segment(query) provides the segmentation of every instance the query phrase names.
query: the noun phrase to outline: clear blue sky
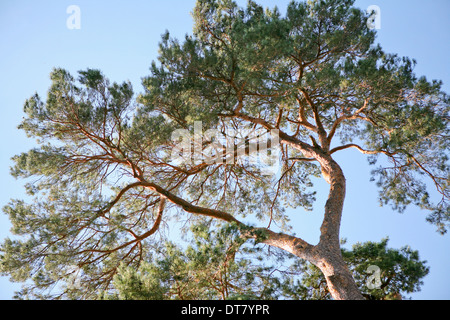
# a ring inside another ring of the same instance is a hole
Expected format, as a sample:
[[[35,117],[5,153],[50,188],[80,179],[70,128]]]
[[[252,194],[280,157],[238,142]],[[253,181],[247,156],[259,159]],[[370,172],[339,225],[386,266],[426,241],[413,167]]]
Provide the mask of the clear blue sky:
[[[26,139],[23,133],[16,129],[22,118],[23,102],[36,91],[44,97],[50,84],[49,73],[53,67],[63,67],[74,74],[79,70],[88,68],[99,68],[113,81],[131,80],[137,92],[142,90],[140,79],[147,75],[151,61],[156,58],[160,36],[166,29],[179,38],[191,32],[192,22],[190,14],[196,0],[157,0],[107,1],[1,0],[0,5],[0,101],[1,114],[0,125],[0,207],[4,206],[12,198],[24,198],[22,182],[9,177],[10,157],[34,147],[34,141]],[[341,236],[347,239],[349,244],[367,241],[378,241],[389,235],[391,247],[398,248],[408,245],[420,252],[421,258],[428,261],[432,273],[425,278],[422,291],[411,296],[415,299],[450,299],[450,235],[440,236],[435,232],[435,228],[425,222],[425,213],[412,207],[403,215],[378,206],[376,188],[369,180],[370,169],[364,157],[357,152],[348,150],[339,156],[348,181],[348,192],[343,219]],[[417,59],[416,73],[432,79],[443,79],[445,91],[450,92],[450,66],[449,62],[450,42],[450,0],[419,1],[415,0],[357,0],[356,5],[364,9],[373,4],[380,6],[382,23],[378,40],[386,51]],[[313,213],[296,213],[293,222],[296,234],[312,242],[317,240],[324,198],[320,198]],[[81,8],[81,30],[69,30],[66,26],[67,15],[66,8],[73,3]],[[10,299],[18,287],[3,277],[0,281],[0,299]],[[0,239],[10,236],[8,218],[0,213]],[[260,4],[271,7],[277,4],[283,13],[289,1],[259,0]]]

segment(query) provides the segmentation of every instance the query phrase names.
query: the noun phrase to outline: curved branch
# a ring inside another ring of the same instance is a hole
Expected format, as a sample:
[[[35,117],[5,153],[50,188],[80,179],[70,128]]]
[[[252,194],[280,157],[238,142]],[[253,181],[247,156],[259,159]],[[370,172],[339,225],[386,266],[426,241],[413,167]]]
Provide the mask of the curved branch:
[[[353,114],[349,116],[342,116],[340,117],[334,122],[332,127],[328,135],[327,140],[328,138],[328,143],[331,143],[331,141],[335,134],[339,126],[343,121],[350,120],[360,119],[368,121],[372,123],[372,121],[368,118],[360,116],[358,115],[366,109],[368,105],[369,99],[366,99],[363,106],[359,109]]]
[[[138,239],[135,240],[139,241],[143,240],[147,238],[152,235],[158,230],[162,220],[163,213],[165,206],[166,200],[165,198],[161,196],[160,198],[160,202],[158,210],[158,214],[153,226],[149,231],[142,235],[136,238]]]
[[[243,235],[249,238],[258,239],[257,233],[261,233],[264,235],[262,243],[285,250],[310,261],[313,257],[314,246],[299,238],[280,233],[276,233],[265,228],[251,228],[250,232]],[[194,205],[157,185],[153,183],[145,181],[141,181],[140,184],[159,194],[171,202],[180,207],[187,212],[218,219],[228,222],[236,224],[247,229],[248,227],[230,214],[226,212]]]
[[[366,150],[356,144],[348,144],[346,145],[340,146],[333,149],[329,152],[331,154],[330,155],[336,152],[350,148],[355,148],[359,150],[361,152],[365,154],[381,154],[379,153],[385,154],[389,156],[392,156],[398,153],[399,152],[396,152],[392,153],[387,151],[381,150]]]
[[[134,188],[141,186],[140,182],[138,182],[128,185],[122,189],[112,202],[111,202],[103,208],[101,210],[97,211],[98,216],[100,216],[104,217],[104,215],[112,209],[120,200],[127,191]]]
[[[140,236],[136,236],[133,232],[132,234],[135,239],[125,243],[113,249],[108,250],[92,249],[88,249],[75,253],[78,255],[86,253],[99,253],[110,254],[117,251],[127,247],[131,245],[146,239],[152,235],[158,230],[162,220],[162,217],[165,206],[165,197],[160,197],[160,203],[157,217],[152,228],[147,232]]]
[[[314,158],[289,158],[286,160],[290,160],[296,162],[313,162],[318,160]]]
[[[154,191],[164,197],[171,202],[182,208],[187,212],[206,216],[218,219],[229,222],[233,222],[241,224],[238,220],[231,215],[225,212],[218,210],[196,206],[189,202],[156,184],[143,180],[138,183],[142,186]]]
[[[446,196],[445,191],[441,185],[437,180],[437,177],[420,163],[413,155],[405,150],[401,149],[394,152],[390,152],[383,150],[366,150],[356,144],[349,144],[334,148],[330,151],[330,155],[336,152],[350,148],[354,148],[358,149],[361,153],[370,155],[377,154],[384,154],[392,158],[393,160],[393,156],[402,153],[412,160],[412,162],[416,164],[419,169],[421,170],[432,179],[438,192],[444,196]],[[410,165],[411,163],[406,164]]]

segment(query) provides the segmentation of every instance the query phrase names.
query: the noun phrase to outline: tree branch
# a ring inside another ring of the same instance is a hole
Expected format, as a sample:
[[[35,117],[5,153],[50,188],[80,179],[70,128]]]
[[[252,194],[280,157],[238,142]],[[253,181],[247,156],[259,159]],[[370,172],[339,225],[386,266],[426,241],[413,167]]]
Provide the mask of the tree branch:
[[[332,127],[328,135],[328,142],[330,145],[332,138],[333,138],[335,134],[337,129],[342,122],[346,120],[365,119],[367,118],[363,117],[360,117],[359,114],[364,111],[367,107],[368,105],[369,99],[366,99],[363,106],[359,109],[353,114],[349,116],[342,116],[340,117],[334,122]]]
[[[381,154],[379,153],[385,154],[389,156],[393,156],[393,155],[397,154],[397,152],[393,153],[387,152],[389,151],[379,150],[366,150],[356,144],[349,144],[341,146],[340,146],[333,149],[329,152],[331,154],[330,155],[336,152],[350,148],[355,148],[359,150],[361,152],[365,154]]]
[[[322,123],[320,115],[318,109],[316,105],[312,100],[309,94],[304,88],[300,88],[299,90],[303,95],[310,106],[313,112],[315,121],[317,126],[317,133],[319,136],[320,141],[322,146],[325,150],[328,150],[329,146],[329,145],[326,132]]]

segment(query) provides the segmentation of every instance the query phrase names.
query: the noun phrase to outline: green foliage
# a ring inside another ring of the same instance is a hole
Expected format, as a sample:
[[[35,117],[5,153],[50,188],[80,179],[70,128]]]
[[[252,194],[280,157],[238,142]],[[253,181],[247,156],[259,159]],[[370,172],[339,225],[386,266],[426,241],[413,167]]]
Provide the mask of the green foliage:
[[[205,223],[192,226],[193,238],[190,245],[184,250],[172,243],[167,243],[150,261],[145,263],[137,270],[130,268],[121,268],[114,278],[112,292],[101,292],[99,299],[113,299],[136,300],[140,299],[163,300],[180,299],[184,300],[227,299],[231,300],[274,299],[327,300],[331,299],[325,278],[318,268],[311,264],[279,256],[280,252],[265,253],[266,248],[256,245],[245,245],[235,226],[226,225],[216,231],[211,231],[211,226]],[[418,252],[406,247],[399,250],[388,248],[388,239],[378,242],[359,243],[353,246],[352,250],[342,249],[343,256],[354,276],[358,286],[365,297],[372,300],[386,300],[406,298],[408,294],[420,291],[422,280],[429,272],[426,262],[419,259]],[[380,270],[380,288],[369,289],[367,285],[373,273],[367,271],[369,266],[377,266]]]
[[[399,294],[407,294],[420,291],[420,286],[423,284],[422,279],[429,273],[429,269],[426,265],[426,261],[421,261],[419,257],[419,253],[408,246],[404,247],[399,250],[388,248],[388,239],[385,239],[378,243],[371,242],[355,244],[351,251],[347,250],[343,250],[344,259],[350,262],[351,269],[359,286],[364,289],[361,291],[372,299],[380,299],[394,297]],[[380,288],[371,290],[363,286],[368,282],[367,268],[372,265],[376,265],[381,271],[381,284]]]
[[[254,260],[249,257],[264,259],[262,248],[247,245],[243,246],[245,241],[240,235],[239,227],[232,225],[225,225],[215,231],[211,230],[210,222],[191,226],[193,238],[184,250],[170,241],[154,252],[151,258],[137,269],[122,267],[114,278],[113,285],[114,289],[110,292],[102,292],[99,297],[103,299],[169,299],[196,300],[237,299],[272,299],[276,294],[273,284],[277,281],[272,280],[270,273],[273,269],[256,263],[258,259]]]

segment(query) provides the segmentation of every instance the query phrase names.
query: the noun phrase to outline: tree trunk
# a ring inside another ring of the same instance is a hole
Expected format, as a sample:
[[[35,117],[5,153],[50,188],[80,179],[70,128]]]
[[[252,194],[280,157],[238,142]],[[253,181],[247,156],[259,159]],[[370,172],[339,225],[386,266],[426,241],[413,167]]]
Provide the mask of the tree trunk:
[[[267,230],[267,238],[264,243],[280,248],[289,252],[316,265],[322,272],[325,276],[330,293],[335,300],[365,300],[355,282],[351,273],[342,257],[340,245],[340,226],[345,196],[346,183],[342,168],[329,156],[325,155],[320,160],[322,167],[322,171],[325,179],[330,185],[329,197],[325,206],[325,213],[321,230],[320,243],[314,246],[299,238],[283,234],[278,234]]]
[[[332,247],[321,244],[315,246],[311,245],[299,238],[284,234],[266,231],[267,238],[263,241],[264,243],[287,251],[317,266],[325,276],[331,296],[336,300],[365,300],[360,292],[355,282],[351,273],[342,257],[340,247]]]
[[[330,190],[328,199],[325,206],[325,213],[323,222],[321,228],[321,235],[319,244],[315,248],[317,261],[315,264],[322,272],[326,278],[329,290],[332,296],[336,300],[362,300],[364,299],[357,286],[350,271],[344,261],[341,253],[340,242],[340,227],[346,191],[346,180],[343,172],[339,165],[329,156],[325,156],[320,162],[322,166],[322,172],[325,179],[330,185]]]
[[[342,257],[341,252],[328,252],[324,253],[319,251],[318,255],[320,260],[316,265],[322,272],[325,276],[330,294],[336,300],[364,300],[364,298],[360,292],[354,280],[352,275]]]

